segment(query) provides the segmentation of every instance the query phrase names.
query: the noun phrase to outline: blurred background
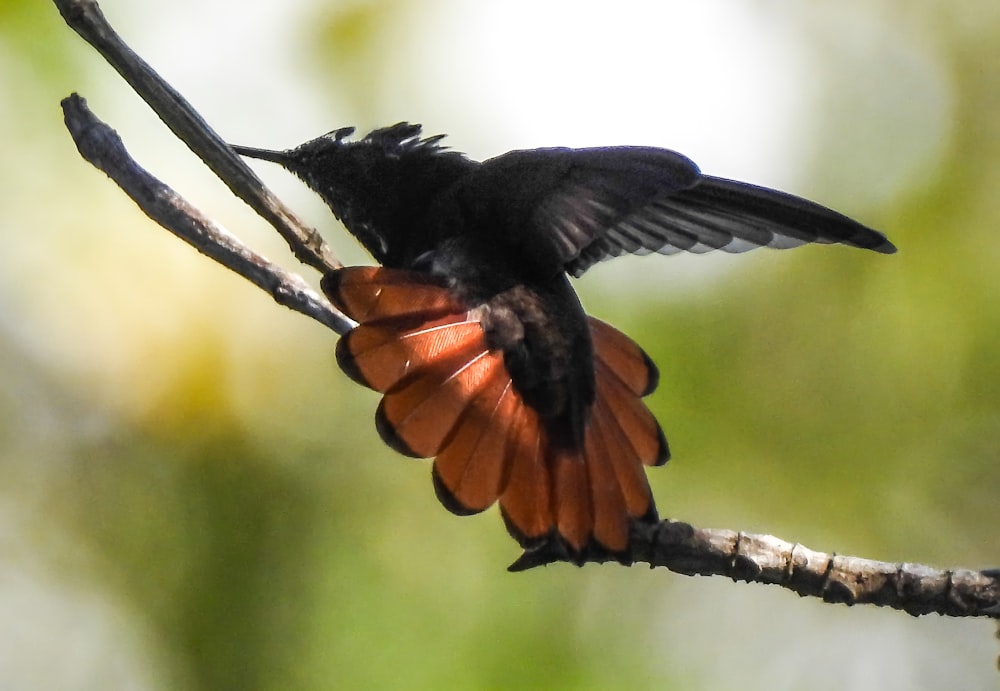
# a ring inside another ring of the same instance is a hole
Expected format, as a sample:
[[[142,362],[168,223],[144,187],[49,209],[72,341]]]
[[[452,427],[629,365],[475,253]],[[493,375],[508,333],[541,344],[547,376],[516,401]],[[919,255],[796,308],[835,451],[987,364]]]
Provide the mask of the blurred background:
[[[512,576],[503,569],[518,553],[495,511],[459,520],[436,504],[426,462],[404,459],[381,445],[371,422],[378,396],[351,383],[335,368],[333,333],[286,309],[149,222],[117,188],[79,158],[61,123],[59,100],[76,89],[118,130],[137,159],[258,250],[293,267],[278,236],[224,189],[45,1],[0,0],[0,199],[0,689],[652,688],[665,689],[981,689],[998,684],[996,624],[827,605],[771,588],[613,565],[555,566]],[[886,560],[972,568],[1000,566],[1000,242],[1000,6],[994,0],[871,0],[564,3],[521,0],[491,4],[443,0],[234,2],[230,0],[104,0],[103,10],[122,35],[234,143],[283,149],[344,124],[367,129],[410,119],[478,159],[531,146],[641,144],[678,149],[713,174],[774,186],[820,201],[886,232],[901,250],[890,257],[835,246],[717,256],[628,258],[598,266],[577,284],[587,308],[635,337],[661,366],[661,386],[650,400],[675,452],[670,465],[649,472],[662,514],[700,525],[771,533],[813,548]],[[260,165],[260,173],[352,263],[368,261],[315,197],[279,170]]]

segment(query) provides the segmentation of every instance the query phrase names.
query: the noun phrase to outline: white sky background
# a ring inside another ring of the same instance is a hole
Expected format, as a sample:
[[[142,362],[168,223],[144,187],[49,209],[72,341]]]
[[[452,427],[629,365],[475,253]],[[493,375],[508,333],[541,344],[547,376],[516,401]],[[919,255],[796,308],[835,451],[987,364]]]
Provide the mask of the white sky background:
[[[639,144],[671,147],[692,156],[705,170],[730,170],[730,174],[788,180],[787,168],[806,106],[799,96],[808,87],[806,69],[789,26],[782,26],[747,2],[650,3],[627,0],[611,3],[512,2],[486,3],[441,0],[415,4],[384,29],[388,61],[371,81],[383,120],[359,125],[377,126],[405,119],[424,123],[428,133],[447,132],[454,147],[482,159],[513,148]],[[321,66],[306,76],[294,50],[316,9],[310,0],[251,4],[184,0],[176,3],[105,3],[106,10],[141,47],[148,60],[175,81],[197,105],[226,119],[214,124],[245,137],[272,136],[293,144],[342,125],[351,114],[328,112],[330,99],[312,95]],[[222,32],[231,40],[218,44]]]
[[[752,160],[776,170],[787,156],[789,130],[803,115],[793,95],[801,90],[803,76],[793,46],[746,3],[688,2],[542,3],[518,0],[485,5],[453,2],[439,4],[437,22],[457,37],[445,51],[426,54],[418,68],[425,74],[441,75],[449,86],[443,107],[473,115],[476,121],[484,122],[497,149],[560,145],[583,146],[626,144],[657,145],[686,152],[707,167],[753,170]],[[433,110],[433,103],[417,95],[422,107]]]

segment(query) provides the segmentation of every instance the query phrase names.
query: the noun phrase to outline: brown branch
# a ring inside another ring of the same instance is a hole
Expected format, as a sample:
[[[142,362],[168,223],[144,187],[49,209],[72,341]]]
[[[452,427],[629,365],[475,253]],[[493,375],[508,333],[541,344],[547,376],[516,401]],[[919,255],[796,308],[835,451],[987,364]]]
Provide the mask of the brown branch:
[[[632,535],[635,560],[687,575],[723,575],[739,581],[780,585],[803,596],[818,597],[827,602],[887,606],[915,615],[934,613],[955,617],[986,616],[1000,620],[1000,569],[978,571],[963,569],[942,570],[914,563],[889,563],[849,556],[816,552],[797,543],[790,543],[773,536],[714,529],[701,529],[682,522],[666,520]]]
[[[316,230],[309,227],[268,189],[246,164],[177,91],[126,45],[106,20],[96,0],[53,0],[66,23],[103,56],[160,118],[226,185],[278,231],[300,261],[322,272],[341,267],[340,263]]]
[[[769,536],[723,530],[699,529],[685,523],[667,520],[635,531],[632,538],[634,560],[686,575],[722,575],[741,581],[776,584],[805,596],[817,597],[832,603],[885,605],[916,615],[934,612],[949,616],[983,616],[1000,619],[1000,570],[975,571],[963,569],[939,570],[916,564],[894,564],[819,552]],[[67,124],[83,156],[110,176],[152,218],[202,252],[269,292],[277,302],[310,316],[340,334],[352,326],[296,274],[285,271],[249,249],[132,161],[115,133],[86,110],[84,100],[73,95],[63,102]],[[274,225],[276,218],[295,219],[279,202],[251,202],[245,194],[256,200],[268,200],[270,194],[233,153],[174,90],[164,83],[110,30],[93,0],[55,0],[68,23],[96,47],[171,126],[233,190]],[[302,261],[323,271],[338,265],[313,232],[276,226]],[[514,566],[528,569],[553,560],[552,556],[527,553]],[[243,189],[247,182],[256,192]]]
[[[287,271],[251,250],[221,226],[205,216],[169,187],[140,166],[130,157],[117,133],[93,114],[82,97],[73,94],[62,101],[65,123],[83,158],[105,173],[125,191],[149,217],[202,253],[244,277],[267,292],[279,303],[313,318],[338,333],[343,334],[354,324],[336,310],[326,299],[314,291],[300,275]]]

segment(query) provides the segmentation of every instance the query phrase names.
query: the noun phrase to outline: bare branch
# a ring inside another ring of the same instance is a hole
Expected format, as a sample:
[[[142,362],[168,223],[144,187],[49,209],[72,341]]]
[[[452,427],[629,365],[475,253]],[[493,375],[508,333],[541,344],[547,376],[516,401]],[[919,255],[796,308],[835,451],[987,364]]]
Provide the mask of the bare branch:
[[[803,596],[819,597],[827,602],[848,604],[871,604],[899,609],[913,615],[933,613],[957,617],[985,616],[1000,619],[1000,570],[975,571],[964,569],[941,570],[918,564],[881,562],[855,557],[817,552],[772,536],[713,529],[700,529],[685,523],[666,520],[633,536],[635,560],[687,575],[723,575],[739,581],[780,585]]]
[[[702,529],[683,522],[666,519],[651,525],[635,524],[631,535],[632,563],[647,563],[652,567],[663,567],[682,575],[725,576],[737,581],[778,585],[802,596],[816,597],[830,603],[871,604],[903,610],[914,616],[931,613],[960,617],[991,617],[1000,621],[1000,569],[977,571],[962,569],[942,570],[914,563],[890,563],[811,550],[798,543],[790,543],[770,535],[753,534],[722,529]],[[560,561],[574,561],[560,547],[547,542],[538,548],[527,550],[508,568],[512,571],[522,571]],[[586,562],[600,563],[610,560],[607,554],[587,555]]]
[[[74,94],[62,101],[65,123],[82,156],[96,167],[103,171],[125,191],[149,217],[202,253],[234,271],[269,293],[277,302],[311,317],[338,333],[346,333],[354,324],[341,314],[323,297],[315,292],[301,276],[287,271],[251,250],[221,226],[205,216],[169,187],[141,167],[130,157],[117,133],[94,115],[80,96]]]
[[[685,523],[667,520],[632,532],[633,559],[686,575],[723,575],[741,581],[776,584],[800,594],[831,602],[888,606],[916,615],[934,612],[949,616],[983,616],[1000,619],[1000,570],[940,570],[916,564],[894,564],[819,552],[769,536],[722,530],[699,529]],[[67,125],[83,157],[108,174],[152,218],[202,252],[267,291],[278,302],[307,315],[341,334],[353,326],[296,274],[284,270],[252,251],[131,160],[116,133],[88,112],[84,100],[74,95],[62,101]],[[340,265],[316,233],[304,227],[263,185],[201,117],[120,40],[107,24],[94,0],[54,0],[68,23],[107,58],[181,139],[185,141],[231,189],[277,228],[301,261],[324,272]],[[517,571],[559,560],[560,556],[529,551],[511,567]]]
[[[318,233],[308,226],[267,188],[246,164],[177,91],[126,45],[105,19],[97,2],[93,0],[53,0],[64,20],[105,58],[147,103],[160,118],[226,185],[278,231],[300,261],[324,273],[342,265]]]

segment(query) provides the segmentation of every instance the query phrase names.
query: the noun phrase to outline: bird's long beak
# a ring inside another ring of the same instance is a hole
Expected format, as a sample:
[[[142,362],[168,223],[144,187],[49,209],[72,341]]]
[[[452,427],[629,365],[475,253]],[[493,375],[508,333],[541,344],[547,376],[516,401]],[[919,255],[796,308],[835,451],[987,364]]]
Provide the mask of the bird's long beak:
[[[232,149],[238,154],[245,157],[268,161],[284,165],[288,163],[288,153],[284,151],[279,151],[232,145]]]

